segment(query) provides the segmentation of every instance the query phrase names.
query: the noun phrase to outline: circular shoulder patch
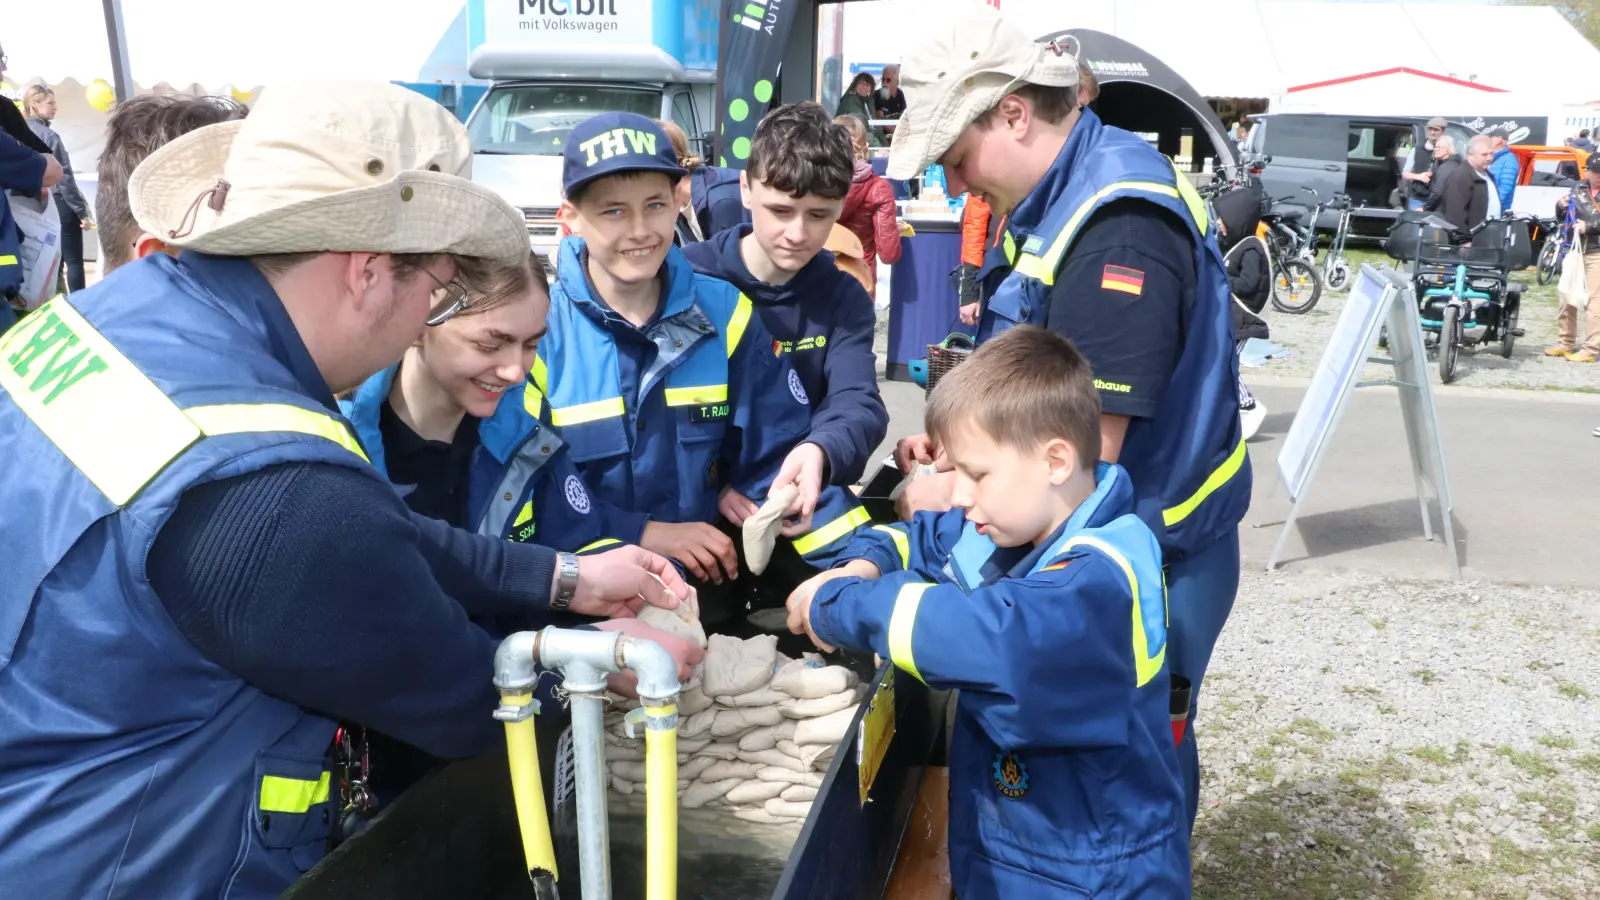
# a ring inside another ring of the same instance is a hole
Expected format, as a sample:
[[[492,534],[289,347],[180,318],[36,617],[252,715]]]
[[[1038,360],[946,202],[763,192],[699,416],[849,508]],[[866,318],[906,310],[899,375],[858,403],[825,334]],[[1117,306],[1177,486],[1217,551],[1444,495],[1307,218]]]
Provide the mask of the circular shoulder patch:
[[[591,504],[589,497],[580,479],[575,475],[569,475],[564,484],[564,494],[568,503],[576,512],[586,515],[590,512]]]
[[[792,395],[797,402],[808,405],[809,401],[808,396],[800,379],[796,371],[791,368],[788,374],[788,386]]]

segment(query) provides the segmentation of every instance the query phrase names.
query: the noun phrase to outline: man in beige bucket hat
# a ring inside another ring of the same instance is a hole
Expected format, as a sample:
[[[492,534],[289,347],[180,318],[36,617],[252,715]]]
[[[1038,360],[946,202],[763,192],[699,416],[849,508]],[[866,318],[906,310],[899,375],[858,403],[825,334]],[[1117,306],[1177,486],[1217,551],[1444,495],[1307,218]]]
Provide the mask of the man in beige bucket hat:
[[[130,262],[88,290],[49,302],[0,339],[0,443],[27,471],[0,484],[0,750],[0,885],[27,886],[35,897],[275,897],[321,856],[348,813],[365,808],[364,726],[445,759],[484,753],[498,737],[491,663],[497,642],[468,617],[505,616],[514,627],[535,627],[554,608],[602,616],[633,614],[644,602],[675,609],[689,591],[668,561],[635,547],[584,558],[469,534],[411,514],[338,414],[333,395],[396,361],[427,326],[458,312],[473,294],[456,277],[458,259],[526,266],[529,253],[523,218],[499,197],[467,180],[472,152],[462,125],[432,100],[388,84],[269,87],[248,119],[204,127],[172,140],[133,171],[129,199],[140,228],[183,250]]]
[[[1045,327],[1070,339],[1091,363],[1102,406],[1102,459],[1120,464],[1130,475],[1138,514],[1161,543],[1171,599],[1166,661],[1174,677],[1174,703],[1192,710],[1208,659],[1234,601],[1239,575],[1238,525],[1249,504],[1251,475],[1240,426],[1227,274],[1205,206],[1186,176],[1139,136],[1104,124],[1093,111],[1078,108],[1079,69],[1071,36],[1040,43],[988,6],[975,3],[944,21],[902,63],[902,85],[909,101],[890,151],[889,175],[909,178],[934,161],[943,164],[950,195],[968,191],[983,197],[1006,222],[1016,253],[986,285],[979,341],[1021,323]],[[915,480],[902,497],[904,509],[947,509],[955,472]],[[1178,747],[1189,824],[1197,810],[1199,767],[1191,726]],[[904,472],[931,461],[950,469],[924,434],[901,441],[896,453]]]

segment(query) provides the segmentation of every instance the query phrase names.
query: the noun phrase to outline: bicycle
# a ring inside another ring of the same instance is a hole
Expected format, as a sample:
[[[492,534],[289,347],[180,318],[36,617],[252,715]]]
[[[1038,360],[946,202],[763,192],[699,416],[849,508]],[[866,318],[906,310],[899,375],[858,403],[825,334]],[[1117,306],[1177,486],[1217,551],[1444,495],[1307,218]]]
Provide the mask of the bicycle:
[[[1562,225],[1557,229],[1550,230],[1541,248],[1537,264],[1537,280],[1540,285],[1548,285],[1559,277],[1566,255],[1575,245],[1576,203],[1568,202]]]
[[[1267,226],[1266,241],[1273,272],[1271,299],[1274,308],[1289,314],[1303,314],[1309,312],[1320,298],[1323,286],[1321,275],[1313,264],[1315,253],[1315,219],[1302,225],[1307,211],[1304,206],[1293,202],[1293,197],[1273,199],[1270,211],[1261,218]],[[1302,187],[1302,191],[1317,197],[1317,191]],[[1322,207],[1319,202],[1315,210],[1320,211]]]
[[[1335,193],[1326,208],[1339,211],[1338,225],[1330,242],[1322,266],[1322,275],[1325,286],[1332,291],[1339,291],[1348,286],[1351,272],[1344,255],[1353,210],[1351,200],[1345,193]]]
[[[1419,245],[1411,273],[1417,294],[1421,324],[1429,349],[1436,349],[1441,383],[1449,384],[1455,379],[1460,347],[1498,342],[1500,355],[1508,360],[1513,354],[1520,309],[1521,286],[1509,280],[1509,274],[1515,264],[1511,229],[1527,227],[1527,218],[1513,212],[1482,222],[1463,237],[1473,245],[1455,243]]]

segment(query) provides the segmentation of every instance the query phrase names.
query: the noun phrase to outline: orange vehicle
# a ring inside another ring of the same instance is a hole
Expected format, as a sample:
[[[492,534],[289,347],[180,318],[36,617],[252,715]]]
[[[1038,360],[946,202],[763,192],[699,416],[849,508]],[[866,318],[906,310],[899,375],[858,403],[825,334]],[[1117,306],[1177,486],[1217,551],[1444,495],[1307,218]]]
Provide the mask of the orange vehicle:
[[[1555,206],[1560,197],[1568,192],[1577,179],[1582,178],[1589,151],[1565,146],[1515,145],[1508,148],[1517,156],[1519,163],[1517,186],[1512,205],[1516,210],[1549,219],[1555,216]],[[1544,238],[1544,226],[1534,229],[1532,237],[1535,245]]]

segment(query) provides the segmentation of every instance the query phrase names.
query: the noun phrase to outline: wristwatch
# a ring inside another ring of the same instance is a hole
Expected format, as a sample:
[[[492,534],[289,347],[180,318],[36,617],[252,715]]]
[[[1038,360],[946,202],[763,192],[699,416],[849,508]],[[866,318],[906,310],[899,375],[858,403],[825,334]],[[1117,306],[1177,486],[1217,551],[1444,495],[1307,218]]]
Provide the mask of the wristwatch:
[[[577,589],[579,578],[579,560],[573,553],[561,552],[557,556],[557,577],[555,590],[549,604],[551,610],[560,612],[568,609]]]

